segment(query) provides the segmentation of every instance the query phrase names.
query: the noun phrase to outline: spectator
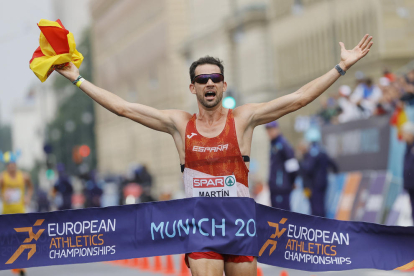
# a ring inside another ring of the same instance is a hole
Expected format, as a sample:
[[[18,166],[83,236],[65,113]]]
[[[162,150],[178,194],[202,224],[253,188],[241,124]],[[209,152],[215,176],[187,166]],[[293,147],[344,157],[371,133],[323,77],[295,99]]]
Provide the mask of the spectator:
[[[317,116],[322,119],[323,124],[329,124],[333,122],[332,120],[340,113],[335,105],[335,100],[332,98],[327,98],[322,96],[320,99],[321,110],[318,112]]]
[[[52,191],[52,195],[54,199],[55,204],[58,209],[59,210],[63,210],[72,209],[72,201],[73,189],[72,184],[70,180],[66,174],[64,165],[62,164],[58,164],[57,167],[58,175],[58,179],[55,184]]]
[[[382,98],[380,99],[376,109],[374,113],[376,115],[380,115],[389,114],[393,112],[396,106],[399,97],[399,93],[397,89],[393,86],[392,86],[390,81],[389,79],[385,77],[381,77],[379,80],[379,86],[383,94]]]
[[[402,91],[403,96],[402,94],[401,100],[405,102],[410,105],[414,105],[414,70],[411,70],[405,77],[401,78],[399,78],[399,85],[400,91]]]
[[[403,184],[410,197],[411,205],[411,209],[413,221],[414,223],[414,122],[406,122],[402,127],[402,138],[405,143],[406,141],[406,149],[404,157],[403,168]]]
[[[39,188],[37,194],[37,212],[46,212],[50,211],[50,203],[48,197],[48,193],[44,191],[45,190]]]
[[[361,112],[354,103],[350,101],[351,89],[348,85],[343,85],[339,87],[339,97],[337,101],[339,108],[341,112],[338,117],[338,122],[341,123],[345,123],[354,120],[360,119],[361,117]]]
[[[148,171],[146,165],[143,165],[134,170],[134,181],[132,182],[135,182],[144,187],[152,187],[152,177],[150,173]]]
[[[97,178],[96,171],[94,170],[90,172],[90,178],[85,184],[85,190],[84,190],[86,202],[85,200],[85,206],[86,208],[93,207],[101,207],[101,199],[103,192],[102,188],[100,187],[100,183],[98,183]]]
[[[382,92],[380,88],[372,83],[372,79],[368,78],[362,84],[357,86],[350,99],[355,104],[361,109],[364,117],[366,118],[370,116],[376,111],[377,105],[380,100],[382,96]]]
[[[396,79],[396,75],[392,73],[387,69],[384,69],[383,73],[383,77],[387,78],[390,82],[394,82]]]

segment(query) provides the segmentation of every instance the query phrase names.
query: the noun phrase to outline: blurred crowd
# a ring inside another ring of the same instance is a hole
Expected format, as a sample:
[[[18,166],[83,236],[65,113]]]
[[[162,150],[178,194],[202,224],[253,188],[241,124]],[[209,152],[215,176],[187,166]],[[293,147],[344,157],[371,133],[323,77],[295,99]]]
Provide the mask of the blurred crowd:
[[[57,164],[56,168],[57,172],[57,176],[51,182],[51,187],[49,190],[39,187],[34,187],[29,175],[18,169],[15,160],[6,161],[6,167],[0,176],[0,182],[2,209],[2,214],[11,213],[20,213],[28,211],[33,212],[45,212],[58,210],[62,210],[130,204],[155,201],[155,199],[152,194],[152,177],[145,165],[139,165],[133,166],[128,174],[124,175],[108,175],[104,177],[99,175],[96,170],[92,170],[86,173],[75,175],[69,174],[63,164]],[[15,209],[19,211],[14,212]]]
[[[368,118],[372,116],[380,116],[386,114],[392,114],[397,108],[401,108],[405,104],[414,105],[414,70],[409,71],[408,73],[402,76],[397,76],[388,70],[384,70],[382,77],[375,81],[371,78],[365,76],[363,72],[359,71],[355,73],[356,81],[353,88],[347,85],[340,86],[337,94],[332,97],[321,97],[320,102],[321,108],[316,115],[320,120],[321,124],[332,124],[345,123],[350,121]]]

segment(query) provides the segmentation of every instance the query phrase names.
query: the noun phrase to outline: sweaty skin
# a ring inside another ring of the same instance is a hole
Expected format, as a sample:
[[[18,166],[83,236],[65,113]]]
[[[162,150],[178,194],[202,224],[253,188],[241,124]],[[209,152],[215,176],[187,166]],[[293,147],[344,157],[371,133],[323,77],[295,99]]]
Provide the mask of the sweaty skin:
[[[275,120],[308,104],[314,100],[331,86],[340,76],[337,70],[334,68],[322,76],[308,83],[295,92],[275,99],[269,102],[248,104],[235,108],[233,112],[234,116],[238,143],[242,155],[250,155],[253,131],[255,127]],[[192,115],[187,112],[179,110],[160,110],[137,103],[130,103],[110,92],[96,86],[85,80],[80,86],[81,90],[106,109],[120,116],[128,118],[152,129],[169,133],[174,140],[179,156],[181,165],[185,163],[185,128]],[[199,110],[197,115],[196,128],[201,135],[211,138],[219,135],[225,126],[227,111],[222,105],[221,101],[227,88],[227,82],[214,83],[211,79],[205,84],[194,83],[189,85],[190,92],[196,96]],[[222,276],[223,268],[227,275],[256,275],[256,260],[250,263],[225,263],[221,260],[212,260],[204,259],[194,260],[190,258],[190,266],[193,275],[215,275]],[[344,44],[340,41],[341,53],[340,67],[345,71],[367,54],[373,43],[372,38],[367,33],[353,50],[346,50]],[[56,70],[72,82],[79,76],[79,71],[71,62],[66,68]],[[196,66],[195,75],[204,74],[221,73],[218,66],[210,64]],[[215,97],[206,97],[205,94],[209,91],[216,93]]]

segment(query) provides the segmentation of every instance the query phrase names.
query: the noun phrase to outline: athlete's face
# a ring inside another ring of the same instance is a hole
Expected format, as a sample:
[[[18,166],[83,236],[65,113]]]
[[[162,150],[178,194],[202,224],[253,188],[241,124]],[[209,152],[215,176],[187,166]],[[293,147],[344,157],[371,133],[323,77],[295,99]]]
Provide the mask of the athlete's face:
[[[8,173],[15,173],[16,171],[16,164],[11,162],[12,163],[8,163],[7,165],[7,169]]]
[[[191,93],[196,95],[199,103],[207,108],[211,108],[215,107],[221,103],[223,97],[223,93],[227,90],[227,84],[224,80],[215,84],[210,78],[206,84],[200,84],[196,82],[190,84],[190,89]],[[202,74],[206,74],[221,73],[220,69],[218,66],[210,64],[203,64],[205,65],[200,65],[196,67],[195,72],[195,76]]]

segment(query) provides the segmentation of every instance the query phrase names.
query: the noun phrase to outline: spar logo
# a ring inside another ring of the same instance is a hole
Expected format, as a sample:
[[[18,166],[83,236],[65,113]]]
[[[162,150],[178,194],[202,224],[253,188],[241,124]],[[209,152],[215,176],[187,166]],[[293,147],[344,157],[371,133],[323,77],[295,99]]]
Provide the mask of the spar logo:
[[[225,184],[228,186],[233,186],[236,182],[235,177],[233,176],[227,176],[225,180]]]
[[[34,238],[36,242],[37,241],[44,231],[46,229],[39,229],[36,234],[35,232],[34,234],[33,227],[22,227],[20,228],[15,228],[13,229],[17,232],[28,232],[29,237],[24,240],[22,245],[18,248],[6,263],[7,264],[13,264],[16,260],[23,252],[26,249],[30,249],[27,260],[28,260],[35,254],[36,250],[36,243],[30,244],[27,243],[31,243]],[[44,219],[38,219],[33,226],[41,226],[44,221]]]
[[[284,225],[287,220],[287,218],[283,218],[278,222],[280,223],[276,223],[268,221],[269,226],[275,228],[275,233],[270,236],[270,239],[267,240],[262,247],[259,252],[259,256],[263,256],[262,255],[268,246],[271,245],[271,247],[269,251],[269,256],[273,253],[276,248],[277,244],[277,242],[278,241],[274,240],[277,236],[278,239],[283,235],[286,230],[286,228],[279,229],[279,224]]]
[[[224,188],[226,184],[226,186],[233,186],[236,182],[236,181],[234,176],[221,176],[221,177],[201,178],[193,178],[193,187],[196,188]]]

